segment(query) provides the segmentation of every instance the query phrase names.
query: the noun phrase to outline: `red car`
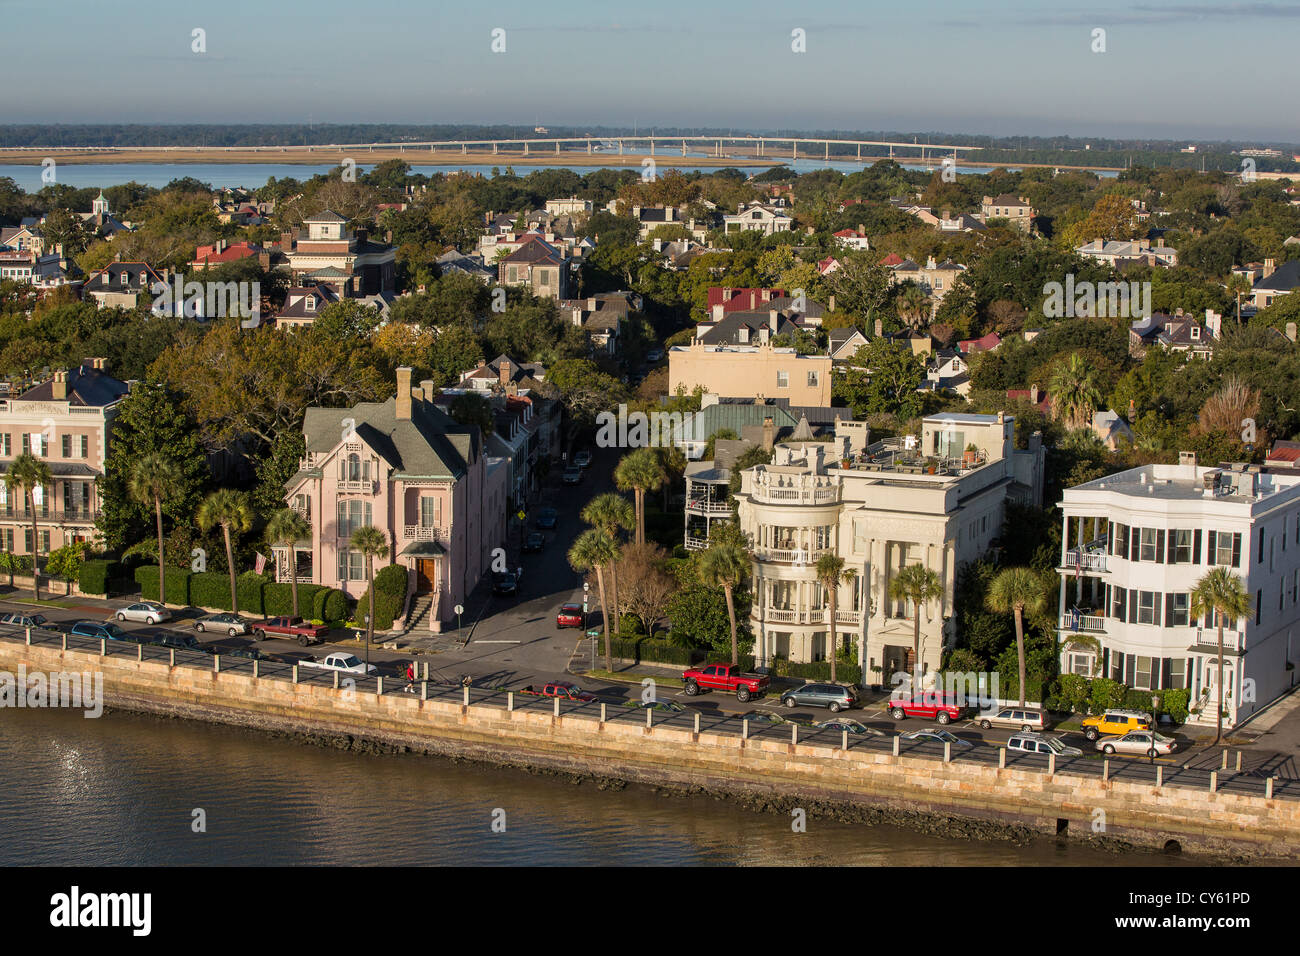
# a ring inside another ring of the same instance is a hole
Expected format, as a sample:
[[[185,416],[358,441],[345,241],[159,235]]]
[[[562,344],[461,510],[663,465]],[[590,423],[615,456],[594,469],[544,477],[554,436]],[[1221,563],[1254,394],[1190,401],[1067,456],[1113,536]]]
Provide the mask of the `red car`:
[[[573,683],[564,681],[557,681],[545,684],[539,689],[529,685],[519,692],[520,694],[564,699],[583,702],[594,702],[596,698]]]
[[[562,629],[567,627],[582,628],[584,624],[584,616],[582,606],[578,604],[563,604],[557,614],[556,625],[557,629]]]
[[[954,697],[923,692],[911,697],[891,698],[888,703],[890,715],[895,721],[911,717],[917,717],[943,724],[960,719],[968,713],[973,713],[973,709],[959,705]]]
[[[324,626],[313,625],[300,617],[281,616],[269,618],[253,626],[253,636],[256,641],[264,641],[268,636],[297,640],[302,646],[323,641],[329,629]]]

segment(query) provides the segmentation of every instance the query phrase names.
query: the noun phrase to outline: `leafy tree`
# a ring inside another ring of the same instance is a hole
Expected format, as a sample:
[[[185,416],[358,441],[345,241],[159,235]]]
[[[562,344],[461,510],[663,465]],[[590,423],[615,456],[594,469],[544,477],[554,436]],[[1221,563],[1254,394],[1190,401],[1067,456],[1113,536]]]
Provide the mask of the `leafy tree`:
[[[52,576],[65,580],[65,594],[71,594],[71,583],[78,578],[85,556],[87,545],[83,542],[76,542],[57,549],[51,552],[47,559],[46,572]]]
[[[925,376],[923,360],[913,353],[909,345],[877,338],[857,350],[846,373],[833,378],[832,391],[852,408],[855,418],[870,414],[893,414],[904,419],[915,417],[922,409],[921,397],[917,391]]]
[[[39,601],[40,597],[39,567],[37,561],[40,545],[37,511],[34,505],[34,493],[37,488],[44,490],[50,485],[52,478],[48,463],[25,451],[12,461],[5,472],[3,480],[9,492],[21,491],[24,496],[27,512],[31,518],[34,597]]]
[[[222,488],[208,495],[199,506],[196,517],[199,527],[205,532],[219,526],[222,533],[230,582],[232,612],[237,616],[239,611],[236,581],[236,569],[231,538],[249,531],[252,525],[252,514],[247,493]],[[160,572],[164,569],[160,562]]]
[[[1216,710],[1216,736],[1211,746],[1217,745],[1222,738],[1224,703],[1224,626],[1226,621],[1244,618],[1250,613],[1251,600],[1240,577],[1224,566],[1211,568],[1194,586],[1190,598],[1190,614],[1197,619],[1204,617],[1207,621],[1213,616],[1217,626],[1218,663],[1216,687],[1218,695]]]
[[[850,251],[838,256],[841,266],[824,279],[825,292],[835,295],[837,308],[859,316],[868,322],[874,318],[876,311],[888,300],[890,293],[890,274],[888,269],[877,262],[874,255],[869,252]]]

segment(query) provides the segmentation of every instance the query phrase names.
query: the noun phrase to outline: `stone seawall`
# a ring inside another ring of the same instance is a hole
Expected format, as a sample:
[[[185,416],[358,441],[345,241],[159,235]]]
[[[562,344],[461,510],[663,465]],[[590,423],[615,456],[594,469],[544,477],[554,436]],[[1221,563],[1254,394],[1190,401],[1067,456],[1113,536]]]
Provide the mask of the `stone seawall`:
[[[1107,845],[1163,849],[1171,839],[1185,850],[1244,859],[1294,859],[1300,856],[1300,800],[1154,785],[935,759],[775,738],[770,733],[748,739],[676,726],[648,727],[625,720],[599,722],[591,708],[555,717],[552,707],[509,710],[504,695],[470,704],[403,693],[345,692],[326,685],[252,676],[246,661],[238,671],[216,671],[86,651],[0,640],[0,670],[97,671],[104,675],[105,702],[110,706],[297,735],[338,746],[409,750],[529,769],[649,784],[674,790],[728,794],[759,808],[799,806],[849,819],[898,823],[937,832],[1015,838],[1058,834],[1064,821],[1067,838]],[[1093,830],[1100,811],[1104,814],[1104,832]]]

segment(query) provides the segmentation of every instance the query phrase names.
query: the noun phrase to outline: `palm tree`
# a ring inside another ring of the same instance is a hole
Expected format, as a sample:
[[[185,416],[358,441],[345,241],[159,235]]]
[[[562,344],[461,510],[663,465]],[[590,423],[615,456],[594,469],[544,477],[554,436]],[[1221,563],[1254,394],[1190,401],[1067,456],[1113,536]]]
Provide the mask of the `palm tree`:
[[[219,525],[222,531],[230,580],[232,611],[235,615],[239,614],[235,566],[232,543],[232,531],[235,535],[246,533],[252,526],[252,513],[247,494],[229,489],[219,489],[211,494],[201,503],[196,516],[198,525],[205,533]]]
[[[617,545],[613,538],[601,530],[592,527],[578,536],[568,552],[567,557],[569,564],[575,571],[585,574],[594,570],[597,576],[598,592],[602,611],[606,664],[606,670],[612,670],[612,652],[608,608],[604,583],[603,568],[616,560]]]
[[[155,512],[159,571],[159,603],[166,606],[165,575],[166,566],[161,504],[163,499],[179,493],[181,487],[182,475],[179,466],[172,460],[157,452],[150,452],[137,460],[131,468],[128,479],[128,492],[131,498],[145,506],[152,505]]]
[[[37,514],[34,502],[35,489],[39,488],[43,489],[52,481],[50,468],[46,462],[28,452],[23,452],[11,463],[4,475],[4,481],[8,490],[13,491],[21,489],[25,497],[26,508],[31,518],[32,538],[33,587],[35,599],[40,600],[38,555],[39,551],[39,540]]]
[[[581,513],[582,520],[605,534],[618,546],[620,531],[631,530],[635,527],[634,507],[619,494],[608,492],[593,498],[584,508]],[[611,606],[614,620],[621,625],[617,568],[618,561],[610,561],[611,583]]]
[[[732,655],[731,664],[739,664],[738,633],[734,602],[734,590],[741,586],[751,572],[752,566],[748,547],[743,534],[735,523],[715,524],[712,531],[708,548],[699,554],[697,569],[700,579],[705,585],[723,588],[729,617]]]
[[[1224,691],[1224,630],[1225,620],[1241,618],[1249,614],[1251,606],[1250,598],[1243,585],[1241,578],[1222,565],[1212,569],[1198,581],[1191,592],[1190,603],[1190,614],[1195,618],[1214,616],[1217,624],[1218,662],[1216,720],[1216,737],[1211,746],[1217,745],[1222,737]]]
[[[1048,388],[1052,398],[1053,409],[1058,417],[1064,416],[1069,428],[1087,427],[1091,424],[1094,410],[1100,404],[1102,397],[1095,375],[1085,359],[1077,353],[1071,353],[1067,361],[1056,368],[1051,377]]]
[[[911,328],[919,327],[928,313],[929,298],[921,287],[915,284],[908,284],[900,290],[897,300],[897,310],[907,325]]]
[[[829,609],[830,613],[829,634],[830,680],[834,683],[837,679],[836,659],[838,654],[836,627],[838,592],[840,582],[849,583],[857,575],[854,568],[845,569],[845,560],[832,553],[822,554],[816,564],[816,579],[829,594]]]
[[[1014,617],[1018,662],[1019,706],[1025,707],[1026,663],[1024,640],[1024,619],[1026,612],[1034,613],[1042,608],[1044,599],[1044,583],[1032,569],[1024,567],[1009,567],[1000,571],[991,582],[986,597],[986,604],[989,610],[995,613],[1013,612]]]
[[[669,493],[675,482],[685,470],[686,460],[683,450],[675,445],[661,446],[652,447],[651,450],[662,471],[663,509],[667,513],[670,504]]]
[[[656,490],[663,485],[663,468],[651,448],[642,448],[631,452],[621,459],[615,470],[615,483],[620,491],[634,491],[636,523],[635,544],[645,544],[645,511],[644,500],[646,492]]]
[[[920,617],[923,606],[930,601],[939,599],[943,592],[939,576],[932,570],[921,564],[915,564],[902,568],[890,582],[887,595],[893,600],[911,601],[914,609],[913,619],[914,627],[913,694],[919,693],[923,676],[920,652]]]
[[[387,559],[390,552],[388,536],[380,529],[372,525],[364,525],[353,532],[349,540],[349,548],[365,556],[366,562],[369,602],[367,621],[366,662],[369,673],[369,652],[373,640],[375,613],[374,576],[373,564],[376,557]]]
[[[296,541],[311,535],[311,526],[305,518],[292,508],[283,508],[273,514],[269,520],[265,531],[267,540],[274,546],[284,546],[288,548],[293,614],[296,618],[299,614],[299,609],[296,555]]]

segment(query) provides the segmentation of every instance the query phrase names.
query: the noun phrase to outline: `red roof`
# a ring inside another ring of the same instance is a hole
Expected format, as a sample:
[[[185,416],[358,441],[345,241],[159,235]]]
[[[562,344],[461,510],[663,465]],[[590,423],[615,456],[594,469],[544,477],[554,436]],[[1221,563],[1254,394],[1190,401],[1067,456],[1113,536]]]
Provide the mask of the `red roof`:
[[[708,308],[711,313],[715,306],[722,305],[724,314],[734,311],[756,311],[773,298],[783,297],[788,294],[784,289],[710,287],[708,291]]]
[[[1272,461],[1278,461],[1295,462],[1300,461],[1300,448],[1276,448],[1267,456],[1267,460]]]
[[[212,265],[242,260],[260,254],[260,248],[247,242],[239,242],[227,246],[219,253],[217,244],[198,247],[193,262]]]
[[[846,228],[842,230],[838,231],[833,234],[836,237],[856,237],[859,235],[855,230]]]
[[[905,260],[895,253],[892,253],[881,259],[879,264],[887,266],[894,266],[902,264]]]
[[[995,332],[991,332],[978,339],[960,341],[958,344],[959,351],[966,353],[982,351],[990,351],[1000,345],[1001,339]]]
[[[1008,400],[1022,400],[1033,403],[1033,397],[1030,389],[1011,389],[1006,392]],[[1039,409],[1045,412],[1050,411],[1051,401],[1050,396],[1044,391],[1039,389],[1039,400],[1036,404]]]

